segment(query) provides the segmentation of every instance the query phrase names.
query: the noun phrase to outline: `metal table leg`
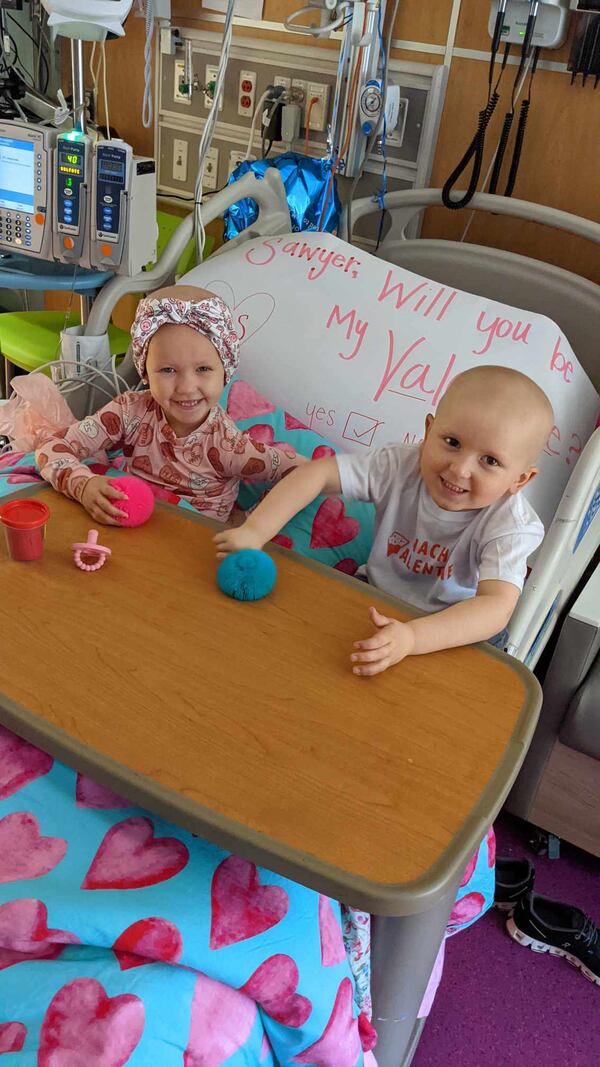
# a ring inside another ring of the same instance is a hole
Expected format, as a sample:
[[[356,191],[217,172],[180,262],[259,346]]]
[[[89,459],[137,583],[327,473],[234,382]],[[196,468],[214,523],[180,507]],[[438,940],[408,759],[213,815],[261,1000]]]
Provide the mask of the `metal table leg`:
[[[417,1016],[442,940],[458,887],[457,879],[448,888],[442,899],[432,908],[421,913],[402,917],[388,917],[372,916],[372,978],[373,1024],[379,1035],[375,1053],[379,1067],[409,1067],[424,1023]]]

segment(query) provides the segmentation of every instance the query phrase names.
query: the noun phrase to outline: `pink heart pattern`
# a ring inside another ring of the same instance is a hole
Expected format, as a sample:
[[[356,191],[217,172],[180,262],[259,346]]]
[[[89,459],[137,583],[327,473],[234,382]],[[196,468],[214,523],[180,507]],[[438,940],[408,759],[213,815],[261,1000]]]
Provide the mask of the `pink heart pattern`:
[[[286,430],[309,430],[310,428],[305,424],[296,419],[294,416],[287,412],[284,412],[284,422]]]
[[[449,925],[459,925],[471,921],[479,915],[483,909],[485,904],[485,898],[480,892],[471,892],[463,897],[454,904],[449,920]]]
[[[167,920],[155,916],[137,921],[124,930],[114,943],[112,947],[122,971],[157,961],[168,963],[176,963],[181,957],[183,945],[181,934],[177,927]]]
[[[281,534],[277,534],[271,539],[273,543],[290,550],[293,549],[294,545],[293,539],[286,535]]]
[[[143,1002],[134,994],[124,994],[109,998],[100,982],[90,978],[78,978],[65,985],[55,994],[46,1011],[40,1033],[40,1044],[37,1063],[39,1067],[72,1067],[76,1064],[92,1064],[96,1067],[123,1067],[139,1043],[144,1029],[145,1017]]]
[[[347,557],[335,563],[334,568],[351,576],[355,574],[358,569],[358,565],[357,560]]]
[[[27,1032],[26,1028],[22,1022],[14,1021],[0,1024],[0,1054],[11,1053],[20,1051],[23,1047]]]
[[[39,483],[41,480],[39,476],[35,476],[15,474],[11,474],[6,479],[8,484],[22,484]]]
[[[361,1046],[357,1022],[353,1017],[353,998],[352,985],[349,978],[344,978],[340,984],[330,1018],[320,1038],[305,1050],[293,1057],[292,1062],[317,1067],[354,1067],[361,1050]]]
[[[299,977],[299,973],[296,963],[289,955],[279,954],[270,957],[259,966],[240,990],[258,1003],[271,1018],[284,1025],[295,1028],[302,1026],[311,1014],[312,1006],[310,999],[296,993]]]
[[[334,449],[329,446],[321,445],[316,447],[313,451],[311,459],[316,460],[322,458],[335,457],[336,453]]]
[[[360,527],[360,522],[346,514],[344,502],[339,498],[332,497],[324,501],[319,507],[313,521],[309,546],[313,549],[337,547],[353,540],[358,534]]]
[[[154,838],[153,822],[148,817],[134,817],[125,820],[110,828],[103,839],[82,884],[81,889],[132,889],[156,884],[175,876],[187,865],[189,858],[188,850],[184,843],[175,838]]]
[[[331,903],[327,897],[320,895],[319,900],[318,911],[322,965],[326,967],[342,963],[346,958],[346,953],[341,928],[334,915]]]
[[[27,453],[22,451],[20,452],[9,452],[0,458],[0,470],[4,467],[13,466],[21,460]]]
[[[257,1012],[255,1003],[238,991],[208,978],[204,975],[199,975],[194,989],[189,1037],[183,1060],[184,1067],[221,1067],[247,1040],[255,1023]]]
[[[466,867],[463,877],[460,883],[460,887],[464,887],[470,880],[472,876],[476,866],[478,858],[479,852],[479,848],[472,857]]]
[[[79,940],[74,934],[58,929],[49,929],[47,923],[47,907],[38,899],[17,899],[0,906],[0,971],[14,964],[35,959],[53,959],[59,956],[66,944],[78,944]]]
[[[20,880],[38,878],[52,870],[62,861],[67,849],[67,842],[61,838],[53,837],[44,837],[40,834],[38,821],[33,814],[26,812],[17,812],[0,819],[0,884]]]
[[[264,444],[268,446],[272,446],[274,439],[274,432],[273,427],[268,424],[264,424],[256,423],[248,429],[248,434],[253,442]]]
[[[227,412],[234,421],[250,418],[274,412],[276,408],[257,392],[246,382],[242,380],[237,380],[232,383],[227,399]]]
[[[495,865],[496,857],[496,840],[493,826],[489,828],[486,836],[487,854],[487,859],[488,867],[492,869]]]
[[[5,799],[39,777],[47,774],[53,766],[53,758],[2,726],[0,726],[0,800]]]
[[[131,802],[104,786],[83,775],[78,772],[76,783],[76,806],[101,810],[120,808],[128,808],[133,806]]]
[[[236,856],[229,856],[219,864],[213,875],[211,890],[211,917],[210,948],[215,950],[256,936],[271,928],[283,919],[289,909],[289,899],[285,890],[277,886],[260,886],[257,867],[251,862]]]

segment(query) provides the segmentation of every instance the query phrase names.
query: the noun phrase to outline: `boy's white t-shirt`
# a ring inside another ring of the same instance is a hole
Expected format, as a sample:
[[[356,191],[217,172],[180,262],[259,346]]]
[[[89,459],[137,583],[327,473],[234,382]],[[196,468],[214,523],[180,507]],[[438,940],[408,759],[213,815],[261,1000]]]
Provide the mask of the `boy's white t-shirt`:
[[[365,575],[371,584],[427,612],[439,610],[475,595],[479,581],[501,579],[522,589],[526,575],[527,560],[544,538],[544,528],[539,518],[522,493],[506,496],[482,510],[446,511],[433,501],[421,477],[419,446],[390,445],[365,455],[343,454],[337,457],[342,493],[350,499],[373,502],[376,509],[374,542],[367,562],[357,573]]]

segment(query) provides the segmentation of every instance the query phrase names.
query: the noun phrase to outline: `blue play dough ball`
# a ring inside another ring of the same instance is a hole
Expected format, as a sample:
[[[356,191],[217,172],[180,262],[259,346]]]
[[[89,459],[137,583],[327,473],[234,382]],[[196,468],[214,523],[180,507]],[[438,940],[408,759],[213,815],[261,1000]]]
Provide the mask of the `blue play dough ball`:
[[[243,549],[226,557],[219,566],[217,572],[217,583],[222,592],[235,599],[242,601],[256,601],[268,595],[274,587],[276,579],[276,565],[270,556],[261,550],[249,549]]]

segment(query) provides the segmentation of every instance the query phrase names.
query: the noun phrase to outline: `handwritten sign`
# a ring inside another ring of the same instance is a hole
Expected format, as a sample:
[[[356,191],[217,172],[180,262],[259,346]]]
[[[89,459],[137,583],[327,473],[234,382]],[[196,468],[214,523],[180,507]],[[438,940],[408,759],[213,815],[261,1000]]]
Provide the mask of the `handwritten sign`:
[[[489,364],[511,367],[529,375],[547,393],[555,411],[555,424],[540,461],[540,475],[526,491],[545,524],[549,524],[581,449],[594,428],[599,408],[599,397],[558,326],[545,317],[444,286],[362,252],[332,235],[314,233],[255,239],[197,267],[183,281],[201,285],[221,295],[232,310],[241,344],[240,373],[254,388],[348,452],[376,448],[388,442],[416,443],[422,439],[426,415],[433,411],[453,378],[470,367]]]

